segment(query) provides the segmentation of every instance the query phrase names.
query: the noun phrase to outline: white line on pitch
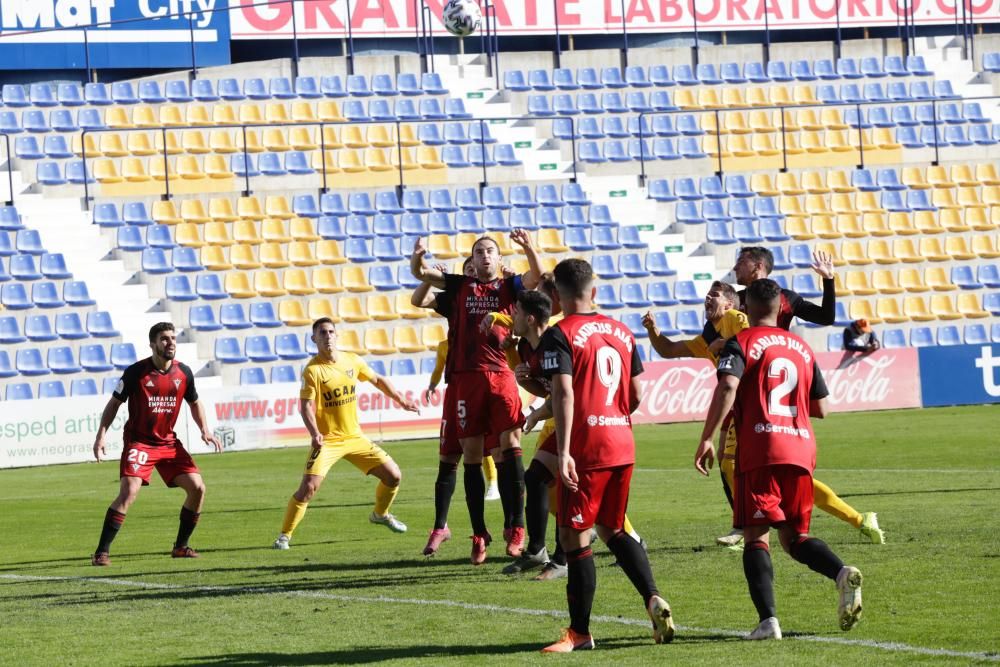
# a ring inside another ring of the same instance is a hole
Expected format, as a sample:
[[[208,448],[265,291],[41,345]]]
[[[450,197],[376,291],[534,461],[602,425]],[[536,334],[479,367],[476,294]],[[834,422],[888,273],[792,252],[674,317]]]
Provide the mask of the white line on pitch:
[[[92,583],[148,589],[187,590],[191,592],[219,592],[245,594],[278,595],[359,603],[381,603],[447,607],[460,609],[556,618],[564,618],[565,611],[502,607],[495,605],[446,600],[395,598],[384,596],[355,596],[313,591],[303,591],[237,586],[192,586],[96,577],[51,576],[0,574],[0,579],[27,582],[59,581]],[[940,657],[953,657],[1000,662],[1000,654],[984,652],[970,652],[914,646],[897,642],[810,635],[786,635],[786,639],[800,641],[872,648],[892,652],[907,653]],[[678,630],[699,634],[707,634],[741,638],[746,632],[723,629],[701,628],[678,625]],[[649,627],[649,621],[612,616],[593,616],[594,621],[632,626]]]

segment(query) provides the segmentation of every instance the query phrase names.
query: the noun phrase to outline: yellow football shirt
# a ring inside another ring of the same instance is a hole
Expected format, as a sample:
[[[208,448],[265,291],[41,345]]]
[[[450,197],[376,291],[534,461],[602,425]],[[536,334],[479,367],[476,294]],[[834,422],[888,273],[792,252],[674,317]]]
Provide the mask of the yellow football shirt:
[[[436,354],[435,366],[431,374],[430,384],[434,386],[438,385],[442,378],[446,363],[449,346],[447,338],[440,341],[437,347]]]
[[[309,362],[303,372],[300,393],[300,399],[315,401],[317,426],[324,439],[348,439],[362,436],[358,414],[356,389],[358,381],[372,381],[377,376],[356,354],[340,351],[336,362],[327,362],[316,356]]]
[[[741,331],[749,327],[749,323],[745,314],[735,309],[731,309],[725,312],[719,324],[715,327],[720,337],[724,340],[731,338]],[[703,336],[699,336],[685,341],[686,346],[693,357],[711,360],[714,364],[718,362],[718,357],[710,352],[709,347]]]

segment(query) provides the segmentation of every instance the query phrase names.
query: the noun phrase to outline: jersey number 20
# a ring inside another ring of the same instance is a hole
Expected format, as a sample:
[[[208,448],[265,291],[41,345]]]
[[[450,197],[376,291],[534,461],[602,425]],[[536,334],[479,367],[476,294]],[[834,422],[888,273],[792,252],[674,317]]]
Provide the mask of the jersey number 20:
[[[798,382],[797,368],[793,362],[785,358],[780,357],[773,360],[768,367],[768,377],[773,378],[785,378],[768,393],[768,411],[771,415],[794,418],[797,416],[797,406],[784,404],[781,400],[796,390]]]

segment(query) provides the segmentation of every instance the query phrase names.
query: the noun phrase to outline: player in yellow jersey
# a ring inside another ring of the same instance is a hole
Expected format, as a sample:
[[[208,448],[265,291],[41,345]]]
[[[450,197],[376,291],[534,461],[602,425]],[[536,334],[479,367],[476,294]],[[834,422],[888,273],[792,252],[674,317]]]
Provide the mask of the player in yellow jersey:
[[[331,318],[320,318],[312,324],[312,339],[319,350],[303,371],[300,393],[300,412],[311,439],[311,447],[300,486],[289,500],[280,534],[272,546],[277,549],[287,550],[293,532],[304,516],[309,502],[318,490],[330,468],[341,458],[346,459],[364,473],[380,479],[376,488],[374,510],[369,517],[370,522],[388,527],[392,532],[403,533],[407,527],[388,511],[399,489],[401,474],[398,466],[387,453],[364,436],[359,425],[356,390],[359,382],[368,382],[407,411],[420,413],[416,403],[400,395],[389,381],[369,368],[360,357],[337,349],[337,330]]]
[[[734,288],[725,282],[714,281],[705,298],[705,326],[701,335],[684,341],[673,341],[659,332],[652,313],[647,312],[643,319],[643,324],[647,329],[652,347],[662,358],[696,357],[710,360],[714,364],[718,362],[718,355],[725,341],[749,326],[746,315],[737,309],[739,300]],[[883,543],[882,533],[872,512],[860,513],[844,501],[824,483],[814,479],[814,502],[817,507],[857,528],[874,543]],[[719,459],[724,491],[731,507],[733,503],[736,445],[736,436],[734,427],[723,430]],[[718,544],[729,547],[741,547],[743,539],[742,530],[735,529],[728,534],[717,538]]]

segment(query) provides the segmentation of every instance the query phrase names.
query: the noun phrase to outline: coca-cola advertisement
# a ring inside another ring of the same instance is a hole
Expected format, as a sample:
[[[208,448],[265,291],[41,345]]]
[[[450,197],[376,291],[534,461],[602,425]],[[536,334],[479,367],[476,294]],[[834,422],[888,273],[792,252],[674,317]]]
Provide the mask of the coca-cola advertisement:
[[[917,350],[911,348],[878,351],[870,354],[843,352],[818,353],[817,359],[830,393],[828,400],[832,411],[837,412],[921,407],[920,381]],[[695,421],[705,418],[716,384],[714,365],[704,360],[684,360],[680,361],[656,361],[645,364],[645,371],[640,377],[643,390],[642,404],[633,416],[633,423],[661,423]]]

